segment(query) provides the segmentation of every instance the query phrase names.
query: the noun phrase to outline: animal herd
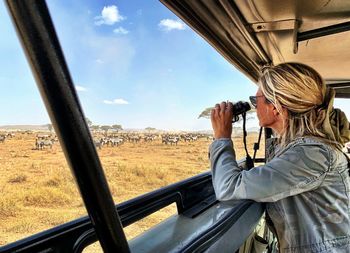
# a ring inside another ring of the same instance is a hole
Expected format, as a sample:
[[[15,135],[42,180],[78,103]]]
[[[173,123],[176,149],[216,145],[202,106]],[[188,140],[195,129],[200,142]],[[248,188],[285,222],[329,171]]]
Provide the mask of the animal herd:
[[[41,150],[45,148],[49,148],[52,149],[52,147],[54,144],[54,143],[58,142],[58,139],[56,135],[52,134],[38,134],[36,135],[35,144],[35,149],[37,150]]]
[[[185,143],[194,142],[204,137],[207,140],[212,140],[212,136],[208,134],[192,133],[180,133],[176,134],[172,133],[144,133],[128,132],[126,133],[116,133],[112,134],[96,133],[92,133],[93,139],[94,144],[96,148],[101,149],[104,147],[118,147],[127,142],[135,145],[143,143],[154,143],[156,142],[165,145],[177,145],[181,142]],[[27,134],[33,136],[34,143],[33,144],[33,150],[37,150],[52,149],[54,145],[59,141],[56,135],[52,133],[37,133],[30,131],[23,131],[17,133],[23,134]],[[4,143],[8,139],[15,137],[15,133],[0,132],[0,143]]]
[[[168,145],[176,145],[180,142],[192,142],[196,141],[201,138],[205,138],[208,140],[212,140],[211,135],[203,134],[192,133],[180,134],[172,134],[168,133],[156,134],[129,133],[128,133],[123,133],[117,134],[96,138],[95,136],[94,140],[95,146],[100,149],[105,146],[119,146],[126,142],[137,144],[140,143],[149,143],[159,141],[163,144]]]
[[[177,145],[180,143],[189,143],[197,141],[200,139],[204,139],[208,141],[212,141],[214,137],[210,134],[196,133],[156,133],[158,134],[144,133],[129,132],[125,133],[109,134],[99,133],[92,133],[93,139],[94,144],[97,149],[101,149],[105,147],[118,147],[128,142],[134,145],[140,145],[150,143],[157,143],[160,145]],[[18,135],[28,135],[33,136],[33,144],[32,149],[37,150],[52,149],[55,144],[58,143],[58,137],[53,133],[37,133],[33,131],[27,130],[28,131],[4,132],[0,132],[0,145],[5,142],[9,141]],[[344,146],[344,152],[350,153],[350,142]]]

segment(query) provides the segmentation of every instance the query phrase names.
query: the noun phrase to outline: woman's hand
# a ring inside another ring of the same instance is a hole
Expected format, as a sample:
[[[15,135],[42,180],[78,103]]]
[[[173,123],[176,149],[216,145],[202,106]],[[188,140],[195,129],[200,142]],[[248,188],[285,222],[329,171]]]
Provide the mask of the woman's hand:
[[[214,137],[215,139],[222,138],[231,138],[232,131],[233,109],[233,104],[230,102],[223,102],[220,104],[216,104],[214,109],[212,109],[211,114],[211,121],[214,133]]]

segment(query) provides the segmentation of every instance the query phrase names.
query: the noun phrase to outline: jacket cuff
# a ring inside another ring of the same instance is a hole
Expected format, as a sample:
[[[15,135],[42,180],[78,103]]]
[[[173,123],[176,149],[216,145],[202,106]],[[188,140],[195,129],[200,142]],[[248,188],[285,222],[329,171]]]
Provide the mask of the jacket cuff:
[[[209,160],[211,157],[211,155],[214,151],[223,146],[229,145],[230,146],[233,148],[233,143],[231,138],[218,138],[220,139],[216,139],[210,144],[209,149],[208,156]]]

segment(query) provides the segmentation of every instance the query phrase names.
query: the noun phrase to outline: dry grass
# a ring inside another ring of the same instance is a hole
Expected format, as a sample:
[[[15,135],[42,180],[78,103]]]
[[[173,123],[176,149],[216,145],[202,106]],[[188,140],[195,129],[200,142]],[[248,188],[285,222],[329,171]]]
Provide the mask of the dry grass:
[[[0,230],[0,246],[14,241],[85,215],[86,212],[76,186],[61,149],[57,143],[52,149],[40,150],[33,150],[35,135],[20,134],[0,144]],[[98,151],[115,202],[119,203],[142,194],[181,180],[205,171],[209,169],[208,152],[208,146],[211,142],[204,139],[189,143],[181,142],[176,146],[162,145],[160,140],[150,143],[142,143],[136,144],[126,143],[119,147],[106,147]],[[171,206],[125,229],[127,237],[131,238],[176,212],[175,206]],[[239,158],[244,158],[242,138],[234,138],[235,145]],[[252,143],[257,140],[257,135],[252,135],[248,137],[249,150],[252,150]]]

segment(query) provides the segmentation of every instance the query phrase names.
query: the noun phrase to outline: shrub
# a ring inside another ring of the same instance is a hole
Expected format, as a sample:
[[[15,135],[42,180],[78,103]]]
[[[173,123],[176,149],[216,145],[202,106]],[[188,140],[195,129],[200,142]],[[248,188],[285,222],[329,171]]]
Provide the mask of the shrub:
[[[12,217],[16,217],[16,216],[19,211],[18,205],[14,199],[7,197],[1,197],[0,200],[0,220],[4,220],[5,218]]]
[[[26,181],[27,180],[27,176],[25,175],[17,175],[14,177],[9,179],[8,182],[9,183],[22,183]]]
[[[24,205],[29,206],[50,207],[58,207],[65,206],[73,202],[74,200],[73,196],[71,196],[67,194],[61,189],[59,189],[51,187],[39,187],[37,188],[31,189],[30,191],[26,192],[26,194],[24,197]]]

